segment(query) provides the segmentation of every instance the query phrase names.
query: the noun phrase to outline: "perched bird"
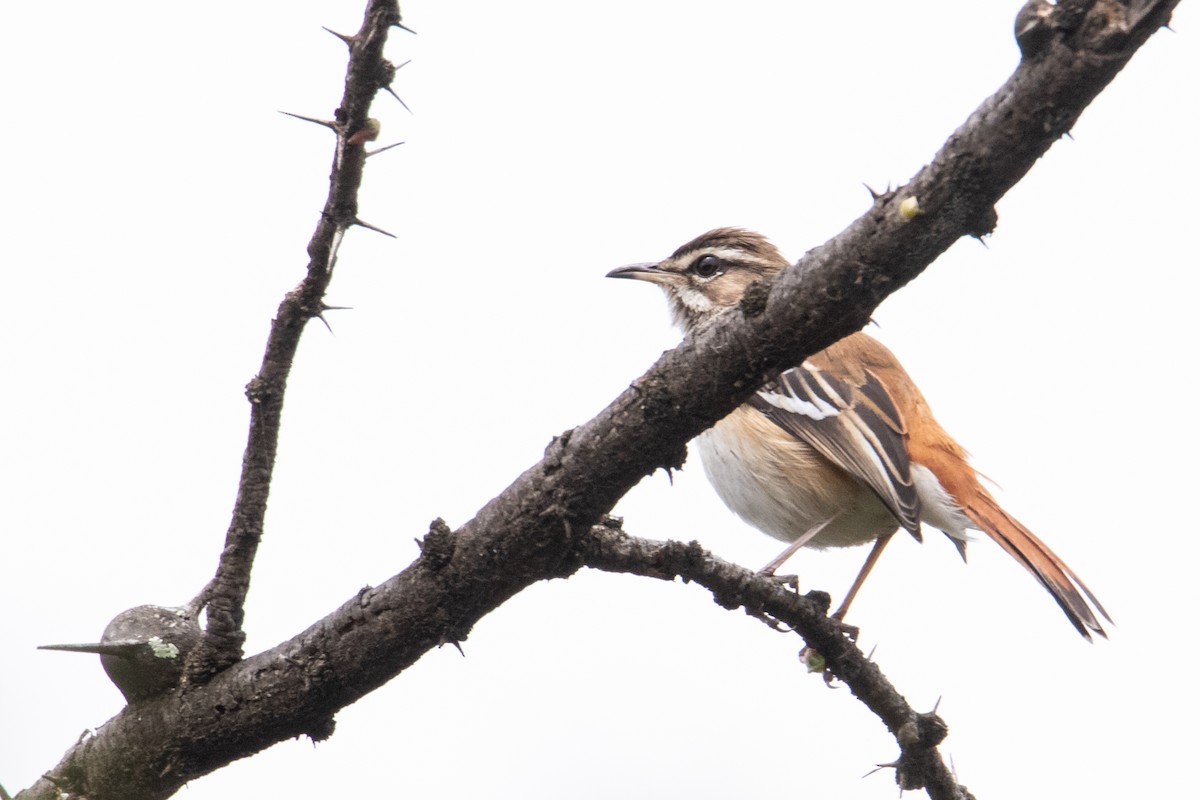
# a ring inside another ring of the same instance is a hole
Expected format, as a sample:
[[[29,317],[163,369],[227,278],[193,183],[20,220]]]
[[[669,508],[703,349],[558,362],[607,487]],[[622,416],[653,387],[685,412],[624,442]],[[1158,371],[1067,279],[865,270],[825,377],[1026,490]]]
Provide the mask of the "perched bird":
[[[964,558],[969,529],[982,531],[1031,572],[1049,592],[1081,635],[1105,634],[1095,612],[1112,622],[1100,603],[1062,559],[1001,507],[981,483],[963,448],[936,422],[924,397],[891,352],[862,332],[853,334],[771,379],[749,400],[696,439],[706,474],[724,503],[748,523],[774,538],[792,543],[762,571],[771,574],[802,546],[821,548],[875,544],[835,617],[841,619],[892,535],[902,527],[919,541],[921,522],[945,532]],[[611,271],[607,276],[649,281],[664,290],[674,321],[687,332],[737,304],[751,282],[770,279],[789,264],[762,235],[737,228],[719,228],[692,240],[661,262],[628,265]]]

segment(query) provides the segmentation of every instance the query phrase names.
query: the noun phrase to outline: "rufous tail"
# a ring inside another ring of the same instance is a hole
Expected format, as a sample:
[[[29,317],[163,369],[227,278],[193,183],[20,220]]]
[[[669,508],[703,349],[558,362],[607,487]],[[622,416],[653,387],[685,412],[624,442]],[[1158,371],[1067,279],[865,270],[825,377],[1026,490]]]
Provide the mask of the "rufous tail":
[[[1094,612],[1098,613],[1111,624],[1112,620],[1095,596],[1070,568],[1045,544],[1024,526],[1000,507],[984,488],[977,486],[973,497],[963,506],[963,510],[975,525],[1030,571],[1052,596],[1081,635],[1090,641],[1093,633],[1108,638]]]

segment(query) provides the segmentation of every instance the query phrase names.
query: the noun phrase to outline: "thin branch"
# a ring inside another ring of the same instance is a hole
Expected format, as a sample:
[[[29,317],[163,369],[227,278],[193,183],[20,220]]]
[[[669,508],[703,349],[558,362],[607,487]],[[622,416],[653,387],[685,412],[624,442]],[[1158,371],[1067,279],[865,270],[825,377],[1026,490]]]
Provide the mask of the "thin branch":
[[[352,37],[342,37],[350,51],[344,95],[334,123],[299,117],[333,127],[339,134],[326,204],[308,246],[309,262],[305,278],[297,288],[285,296],[272,323],[261,369],[245,389],[251,405],[249,437],[244,456],[236,503],[208,601],[206,635],[187,662],[187,679],[199,683],[242,657],[244,608],[253,562],[261,536],[279,437],[284,395],[290,370],[305,324],[326,309],[323,298],[332,277],[338,246],[347,228],[356,224],[371,228],[357,219],[357,197],[367,153],[353,135],[368,128],[370,104],[381,85],[379,77],[384,68],[383,50],[390,28],[400,23],[400,13],[396,0],[373,0],[368,4],[361,30]]]
[[[774,580],[718,558],[695,543],[653,541],[630,536],[612,521],[594,526],[583,539],[583,559],[586,566],[605,571],[636,574],[670,581],[678,577],[709,589],[720,606],[727,608],[744,608],[748,614],[779,630],[780,623],[795,631],[824,656],[827,668],[882,720],[899,744],[901,756],[889,766],[895,768],[897,783],[904,789],[925,788],[933,800],[965,800],[971,795],[959,784],[936,749],[947,733],[947,725],[932,712],[920,713],[911,707],[874,662],[847,637],[843,628],[828,617],[829,595],[819,591],[802,597]]]

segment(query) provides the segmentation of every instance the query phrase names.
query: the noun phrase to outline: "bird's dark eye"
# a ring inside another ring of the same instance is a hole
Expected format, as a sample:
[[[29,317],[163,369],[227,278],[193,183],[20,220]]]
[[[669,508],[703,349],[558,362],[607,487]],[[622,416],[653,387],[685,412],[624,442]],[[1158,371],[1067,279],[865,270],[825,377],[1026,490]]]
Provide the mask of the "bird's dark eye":
[[[706,254],[697,259],[691,266],[691,270],[698,276],[704,278],[710,278],[714,276],[723,269],[724,265],[720,259],[711,254]]]

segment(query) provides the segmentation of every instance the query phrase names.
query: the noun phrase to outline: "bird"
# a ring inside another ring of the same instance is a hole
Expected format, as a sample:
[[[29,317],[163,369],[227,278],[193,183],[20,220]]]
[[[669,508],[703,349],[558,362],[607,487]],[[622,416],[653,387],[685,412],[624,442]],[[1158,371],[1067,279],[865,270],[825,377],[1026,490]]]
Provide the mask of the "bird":
[[[752,397],[695,439],[706,475],[721,500],[739,517],[762,532],[790,545],[760,571],[770,576],[803,546],[821,549],[874,543],[844,601],[831,616],[840,622],[893,535],[902,528],[920,542],[922,523],[944,532],[965,561],[969,530],[981,531],[1029,571],[1048,592],[1084,639],[1107,635],[1097,615],[1113,623],[1100,602],[1064,561],[998,503],[985,487],[962,446],[938,424],[920,390],[895,357],[883,344],[860,330],[766,381]],[[718,228],[691,240],[660,262],[630,264],[610,271],[607,277],[640,280],[658,285],[665,294],[673,321],[686,333],[693,332],[738,303],[751,283],[768,281],[790,264],[765,236],[742,228]]]

